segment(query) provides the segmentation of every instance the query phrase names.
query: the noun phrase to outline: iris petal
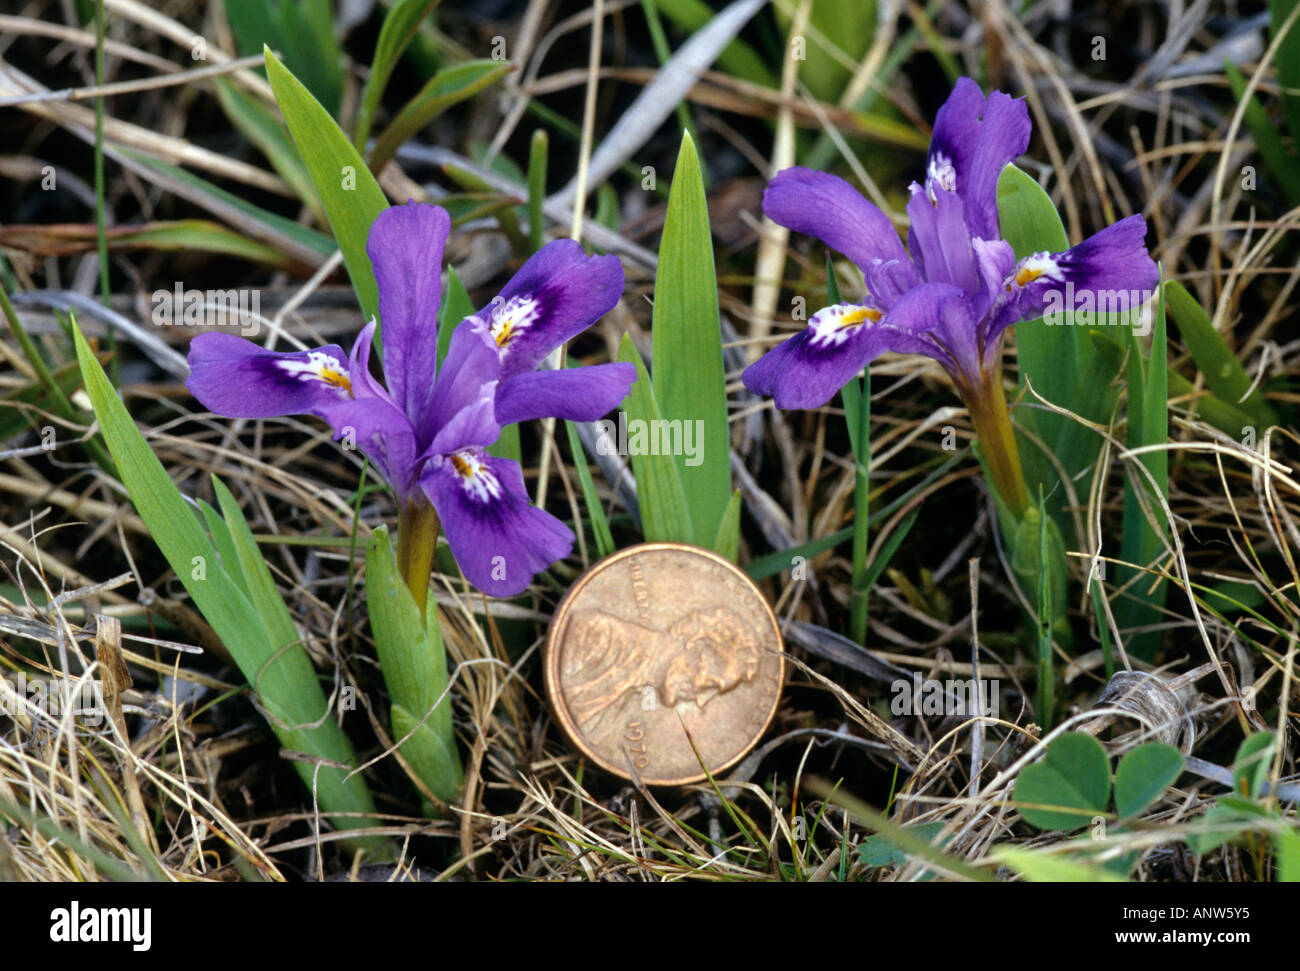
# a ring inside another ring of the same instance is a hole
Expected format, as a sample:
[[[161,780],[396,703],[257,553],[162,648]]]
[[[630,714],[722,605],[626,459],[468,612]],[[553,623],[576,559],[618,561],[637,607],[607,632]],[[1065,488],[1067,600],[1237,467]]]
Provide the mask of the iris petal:
[[[499,436],[502,424],[495,416],[494,402],[497,390],[497,381],[490,381],[481,385],[478,398],[460,410],[439,428],[424,457],[443,455],[472,446],[488,446],[495,442]]]
[[[965,220],[965,206],[962,199],[955,193],[940,189],[932,197],[913,182],[912,193],[907,209],[911,222],[909,230],[909,246],[927,281],[952,283],[972,296],[980,289],[979,278],[969,229]]]
[[[476,330],[498,349],[502,379],[534,370],[549,353],[593,324],[617,304],[624,290],[624,274],[617,256],[588,256],[577,241],[569,239],[550,242],[530,258],[511,279],[492,304],[469,319]]]
[[[447,354],[433,383],[432,399],[425,424],[421,428],[421,438],[426,444],[432,441],[437,432],[463,410],[479,401],[483,386],[500,379],[500,363],[494,347],[472,327],[472,318],[461,322],[452,335]]]
[[[605,415],[623,400],[636,378],[636,366],[626,363],[612,363],[561,370],[541,370],[513,377],[503,382],[496,395],[496,418],[502,425],[545,417],[553,417],[579,421],[594,421]]]
[[[935,345],[923,333],[930,322],[924,308],[915,306],[926,298],[925,286],[909,292],[887,313],[863,305],[841,304],[822,309],[810,319],[808,327],[783,342],[745,370],[741,379],[752,393],[772,396],[777,407],[785,409],[805,409],[823,406],[870,361],[888,351],[937,355]]]
[[[1142,215],[1132,215],[1102,230],[1076,246],[1057,254],[1037,254],[1020,261],[1008,276],[1002,296],[990,312],[986,340],[993,340],[1008,326],[1020,321],[1038,318],[1049,308],[1067,310],[1077,309],[1085,298],[1090,306],[1124,304],[1126,308],[1134,309],[1153,294],[1158,280],[1158,271],[1145,246],[1146,225]]]
[[[428,409],[436,358],[437,313],[441,302],[441,264],[451,221],[447,211],[437,206],[410,202],[403,206],[394,206],[382,211],[372,224],[367,241],[367,253],[373,265],[378,289],[385,376],[394,400],[418,427]]]
[[[783,170],[768,184],[763,201],[763,212],[775,222],[792,230],[814,236],[832,249],[845,255],[866,273],[877,261],[896,261],[899,282],[914,285],[920,282],[920,277],[904,249],[898,233],[890,219],[846,182],[836,176],[796,166]]]
[[[530,505],[519,465],[513,461],[491,457],[480,450],[464,450],[431,463],[421,478],[421,485],[437,509],[446,538],[465,577],[479,589],[493,596],[514,596],[527,588],[535,574],[570,554],[574,541],[573,533],[555,517]]]
[[[205,333],[193,338],[187,358],[192,372],[185,385],[203,405],[214,413],[233,418],[261,418],[310,413],[319,415],[323,409],[352,397],[349,360],[339,346],[329,345],[313,350],[293,352],[274,352],[232,334]]]
[[[978,84],[969,78],[961,78],[937,114],[928,159],[929,174],[951,167],[954,190],[965,202],[965,217],[973,237],[991,240],[1000,236],[996,199],[997,182],[1003,168],[1027,150],[1032,127],[1024,101],[995,90],[986,99]]]
[[[367,456],[393,488],[401,504],[415,485],[417,466],[415,432],[406,415],[386,396],[341,400],[318,413],[334,429],[334,438],[346,448],[355,447]]]

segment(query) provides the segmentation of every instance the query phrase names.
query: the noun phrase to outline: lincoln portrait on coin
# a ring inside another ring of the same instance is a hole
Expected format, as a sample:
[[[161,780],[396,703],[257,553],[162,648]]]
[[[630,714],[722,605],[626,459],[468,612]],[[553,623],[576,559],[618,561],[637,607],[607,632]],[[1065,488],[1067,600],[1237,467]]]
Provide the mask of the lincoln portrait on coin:
[[[725,607],[717,607],[693,612],[675,620],[665,632],[594,609],[573,614],[561,663],[568,707],[585,733],[597,728],[607,712],[618,710],[629,697],[637,697],[640,707],[648,697],[647,688],[653,689],[658,706],[670,708],[689,701],[702,708],[715,697],[755,678],[760,662],[758,638],[740,616]]]

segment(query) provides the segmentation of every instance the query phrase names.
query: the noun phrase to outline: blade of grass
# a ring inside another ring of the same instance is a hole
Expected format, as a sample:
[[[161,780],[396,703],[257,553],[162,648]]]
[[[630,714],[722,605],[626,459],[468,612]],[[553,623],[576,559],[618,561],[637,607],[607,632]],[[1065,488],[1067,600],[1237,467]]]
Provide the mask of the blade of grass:
[[[1241,442],[1251,429],[1259,431],[1258,420],[1255,416],[1249,415],[1238,407],[1225,402],[1212,392],[1196,389],[1193,383],[1174,370],[1167,374],[1171,399],[1189,396],[1195,398],[1194,402],[1188,402],[1183,406],[1195,410],[1200,419]]]
[[[374,115],[391,75],[403,53],[416,35],[420,27],[439,0],[399,0],[388,11],[381,27],[369,73],[361,95],[353,138],[353,143],[358,152],[364,152]]]
[[[1275,833],[1275,853],[1277,860],[1277,882],[1300,883],[1300,830],[1293,828],[1284,828]]]
[[[284,601],[275,584],[264,558],[255,541],[237,501],[223,482],[213,475],[213,487],[224,519],[227,525],[236,560],[228,572],[237,568],[242,577],[251,602],[274,643],[281,644],[299,643],[301,640]]]
[[[235,128],[266,157],[276,171],[305,204],[321,219],[324,215],[310,176],[285,129],[262,102],[254,99],[225,78],[217,78],[216,85],[218,99],[225,114]]]
[[[845,420],[851,448],[855,456],[859,455],[862,444],[859,437],[863,423],[862,406],[862,387],[855,377],[840,390],[841,398],[845,413]],[[841,302],[842,298],[837,276],[829,250],[825,256],[828,306],[833,306]]]
[[[304,784],[315,793],[327,815],[337,813],[359,814],[330,817],[339,830],[368,825],[363,815],[375,812],[363,776],[346,777],[345,767],[356,763],[350,744],[331,714],[315,671],[301,643],[277,643],[249,599],[219,561],[215,549],[196,516],[145,441],[78,328],[73,335],[86,391],[131,500],[157,545],[198,608],[223,641],[256,694],[274,732],[289,751],[307,753],[312,760],[291,759]],[[387,842],[371,837],[351,841],[356,847],[382,851]],[[237,507],[228,528],[248,527]]]
[[[1212,323],[1210,317],[1183,285],[1176,280],[1167,280],[1163,288],[1165,300],[1183,340],[1210,388],[1220,400],[1251,415],[1262,428],[1277,423],[1278,418],[1258,388],[1252,388],[1252,380]]]
[[[741,490],[735,490],[723,514],[716,536],[710,545],[711,549],[735,563],[739,554],[739,523],[741,507]]]
[[[80,420],[68,394],[55,379],[41,354],[19,320],[5,288],[0,286],[0,305],[9,327],[28,361],[40,385],[45,389],[58,413],[67,420],[78,424]],[[112,460],[97,441],[89,440],[84,445],[87,452],[101,469],[116,478],[116,472]]]
[[[1075,324],[1088,348],[1082,368],[1074,383],[1071,399],[1077,415],[1085,421],[1064,419],[1053,453],[1061,463],[1066,475],[1071,477],[1079,494],[1088,494],[1092,473],[1104,440],[1084,422],[1104,425],[1108,422],[1119,394],[1118,376],[1123,365],[1123,347],[1114,338],[1114,327],[1084,326],[1079,318]],[[1066,536],[1074,536],[1072,517],[1058,515],[1059,509],[1048,496],[1049,511]]]
[[[1293,140],[1300,140],[1300,21],[1293,22],[1279,46],[1276,56],[1277,80],[1281,90],[1282,104],[1290,135]],[[1270,37],[1275,40],[1293,14],[1300,0],[1269,0],[1270,22]]]
[[[1037,609],[1038,670],[1038,719],[1044,730],[1050,730],[1054,723],[1054,697],[1055,681],[1052,637],[1053,617],[1052,578],[1050,574],[1053,564],[1049,555],[1048,534],[1049,519],[1041,484],[1038,499],[1038,549],[1039,573]]]
[[[918,4],[911,4],[910,8],[916,26],[925,40],[928,48],[946,75],[950,84],[954,84],[964,72],[945,45],[943,39],[934,26],[926,10]]]
[[[238,225],[249,234],[285,251],[288,256],[318,266],[338,250],[337,243],[327,235],[259,207],[180,168],[127,149],[121,149],[121,154],[146,171],[142,175],[155,181],[163,187],[212,212],[230,223]],[[246,223],[244,217],[253,221],[251,226]]]
[[[683,447],[672,457],[695,531],[689,541],[706,548],[717,538],[720,522],[731,497],[730,446],[715,267],[706,198],[696,149],[689,135],[684,135],[675,168],[657,266],[652,328],[654,370],[653,397],[669,429],[679,422],[684,443],[688,427],[700,429],[697,455],[689,457]]]
[[[474,314],[475,309],[468,293],[453,268],[448,267],[448,285],[439,314],[438,329],[437,362],[440,368],[447,353],[454,329],[466,318]]]
[[[1244,115],[1244,120],[1250,130],[1268,171],[1292,206],[1300,204],[1300,167],[1295,156],[1288,152],[1283,143],[1280,133],[1257,98],[1251,93]],[[1235,98],[1239,101],[1246,95],[1247,81],[1238,69],[1229,61],[1224,61],[1224,69]]]
[[[281,52],[288,67],[333,119],[338,114],[343,88],[342,53],[335,32],[331,0],[280,0],[276,3],[265,0],[223,0],[239,53],[246,56],[257,54],[266,46]]]
[[[869,591],[882,572],[887,568],[890,562],[915,523],[921,511],[920,506],[903,520],[898,527],[888,538],[879,552],[866,569],[854,592],[860,589],[864,594]]]
[[[1116,612],[1121,628],[1143,627],[1158,621],[1167,592],[1164,580],[1155,583],[1139,568],[1152,566],[1164,550],[1163,536],[1168,528],[1163,509],[1151,494],[1146,476],[1134,469],[1125,475],[1121,548],[1121,560],[1135,567],[1119,566],[1117,583],[1122,587],[1136,577],[1126,597],[1117,605]],[[1149,361],[1145,362],[1136,337],[1129,331],[1130,353],[1128,368],[1127,434],[1126,443],[1130,449],[1151,445],[1164,445],[1168,440],[1168,397],[1165,292],[1162,266],[1161,283]],[[1163,448],[1142,454],[1138,460],[1149,472],[1160,496],[1168,500],[1168,453]],[[1134,635],[1126,644],[1128,653],[1142,660],[1153,660],[1159,644],[1159,631],[1149,631]],[[1148,497],[1154,522],[1154,528],[1143,510],[1142,494]]]
[[[377,286],[366,248],[370,227],[381,212],[389,206],[387,199],[359,154],[328,112],[267,48],[264,52],[269,81],[299,153],[309,172],[343,256],[365,319],[378,316]]]
[[[798,65],[799,77],[816,99],[825,102],[838,102],[853,74],[848,65],[860,63],[866,56],[873,42],[879,18],[877,3],[861,0],[818,0],[811,4],[810,16],[806,31],[804,56]],[[789,37],[794,8],[779,4],[774,7],[779,29]]]
[[[546,194],[547,169],[549,138],[544,129],[537,129],[532,136],[527,177],[528,183],[528,204],[529,246],[534,253],[545,244],[545,218],[543,210]]]
[[[676,461],[672,455],[654,454],[638,449],[631,457],[638,493],[644,539],[648,541],[696,543],[692,520],[693,510],[688,504]],[[625,404],[630,426],[633,421],[643,422],[642,428],[656,428],[661,419],[656,392],[650,381],[643,361],[629,335],[623,334],[618,360],[636,365],[637,375]]]
[[[852,557],[852,585],[850,615],[850,635],[856,642],[865,646],[868,617],[868,599],[870,585],[866,583],[869,528],[869,419],[870,407],[869,374],[863,378],[863,389],[859,395],[859,420],[856,438],[867,455],[855,450],[854,525]],[[856,377],[848,383],[857,386]]]
[[[1021,387],[1029,383],[1044,397],[1079,414],[1070,392],[1093,350],[1084,346],[1081,328],[1070,326],[1050,326],[1041,318],[1016,324],[1015,341]],[[1011,243],[1017,260],[1037,252],[1059,252],[1069,247],[1065,229],[1049,197],[1031,177],[1013,165],[1006,166],[999,179],[997,196],[1000,227],[1005,239]],[[1069,420],[1060,415],[1040,410],[1017,411],[1017,421],[1052,447],[1058,442]],[[1041,484],[1052,497],[1056,479],[1054,471],[1037,449],[1023,441],[1020,453],[1030,494]]]
[[[873,81],[853,104],[845,106],[860,115],[866,115],[874,106],[881,92],[888,90],[889,84],[905,62],[909,59],[922,36],[916,26],[910,26],[892,47],[875,75]],[[821,132],[812,147],[801,159],[801,164],[809,168],[823,169],[830,165],[838,151],[834,140],[827,132]],[[942,10],[948,0],[931,0],[925,9],[927,16],[934,17]],[[925,149],[920,147],[919,152],[925,153]]]
[[[95,119],[93,172],[95,195],[97,245],[99,264],[100,286],[100,299],[107,307],[111,300],[110,269],[106,232],[106,213],[104,175],[104,96],[100,94],[95,97],[94,115]],[[104,58],[105,24],[104,0],[96,0],[96,37],[95,70],[96,87],[104,86]],[[114,386],[120,386],[120,366],[116,349],[116,334],[111,329],[106,332],[105,341],[110,354],[109,372]]]
[[[52,844],[62,846],[88,861],[106,877],[115,882],[127,882],[144,881],[148,877],[136,871],[124,861],[110,854],[91,843],[80,840],[76,834],[62,829],[54,819],[33,812],[25,807],[10,802],[0,794],[0,820],[8,819],[14,823],[29,826],[40,832],[43,837]]]
[[[266,244],[243,235],[221,224],[209,220],[187,219],[175,221],[153,222],[131,226],[115,226],[106,230],[110,251],[134,249],[181,250],[217,253],[274,266],[287,267],[290,263],[283,253]],[[38,255],[73,255],[95,247],[97,232],[93,226],[80,224],[14,226],[0,227],[0,246],[10,247]]]
[[[498,440],[488,447],[489,454],[495,457],[509,459],[518,463],[522,457],[519,429],[518,424],[511,424],[502,428]]]
[[[367,483],[370,467],[370,459],[365,457],[359,478],[355,495],[350,507],[352,514],[349,537],[347,537],[348,553],[348,581],[345,599],[345,616],[349,622],[349,651],[356,652],[356,626],[350,622],[354,616],[354,600],[356,584],[353,580],[355,574],[356,554],[360,520],[360,510],[362,501],[367,491]],[[254,536],[258,542],[266,542],[265,538]]]
[[[914,857],[939,869],[965,879],[980,882],[991,882],[995,879],[992,874],[956,858],[933,846],[912,828],[894,822],[860,800],[841,791],[822,778],[810,776],[805,779],[804,788],[809,792],[841,807],[865,822],[870,828],[886,837],[890,843],[902,850],[910,857]]]
[[[399,147],[451,106],[473,96],[501,79],[515,67],[510,63],[486,59],[465,62],[439,71],[401,110],[376,141],[368,160],[373,169],[380,170],[393,156]]]
[[[462,188],[469,190],[468,195],[482,198],[486,203],[483,208],[489,211],[475,218],[481,218],[489,213],[496,216],[500,229],[510,242],[512,253],[518,258],[526,257],[531,251],[519,224],[520,199],[503,197],[492,189],[491,185],[478,174],[461,166],[446,165],[443,172]],[[458,223],[453,215],[452,225],[457,227]],[[520,172],[519,177],[521,181],[526,178]]]
[[[367,552],[366,583],[369,612],[376,650],[390,697],[394,743],[401,742],[398,750],[435,798],[446,804],[458,800],[464,779],[452,721],[452,701],[447,691],[448,675],[436,604],[431,590],[423,618],[399,570],[386,526],[380,526],[373,532]]]
[[[1114,672],[1110,629],[1102,601],[1105,596],[1102,586],[1102,582],[1099,577],[1093,577],[1091,584],[1091,594],[1098,636],[1103,656],[1105,674],[1108,682]]]
[[[217,553],[222,569],[247,597],[249,594],[248,588],[230,530],[218,511],[207,502],[200,499],[197,503],[204,521],[209,537]]]
[[[776,75],[748,43],[739,39],[732,39],[722,50],[717,59],[718,65],[729,74],[747,81],[770,88],[778,87]],[[658,8],[680,28],[686,31],[693,32],[705,26],[717,13],[703,0],[658,0]]]
[[[855,376],[840,390],[855,464],[854,512],[850,614],[850,635],[856,642],[865,646],[868,617],[868,599],[871,583],[867,581],[869,533],[870,397],[870,370],[865,367],[861,383]],[[837,278],[829,252],[826,261],[828,300],[831,306],[840,303],[841,296]]]
[[[672,53],[659,14],[657,0],[641,0],[641,5],[654,51],[661,68],[671,60]],[[680,128],[694,140],[698,142],[698,136],[687,101],[678,102],[675,110]],[[701,159],[701,169],[706,185],[708,181],[704,159]]]
[[[1032,882],[1069,883],[1093,883],[1128,882],[1123,876],[1109,870],[1070,858],[1019,847],[1003,846],[996,849],[991,855],[992,859],[1008,866]]]
[[[604,510],[596,491],[589,465],[575,426],[572,421],[565,420],[565,426],[573,463],[576,469],[588,517],[591,523],[593,536],[598,555],[602,559],[612,554],[616,549]]]

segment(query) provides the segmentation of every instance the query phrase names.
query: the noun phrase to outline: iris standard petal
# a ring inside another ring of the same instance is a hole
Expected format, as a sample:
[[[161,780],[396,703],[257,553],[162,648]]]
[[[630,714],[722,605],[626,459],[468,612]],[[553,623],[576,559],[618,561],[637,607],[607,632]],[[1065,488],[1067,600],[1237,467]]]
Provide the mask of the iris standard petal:
[[[958,194],[942,189],[932,193],[913,182],[911,187],[912,195],[906,209],[910,219],[909,243],[914,259],[927,281],[951,283],[972,296],[979,291],[980,283],[969,229],[966,223],[964,202]]]
[[[927,189],[942,187],[961,196],[965,204],[965,217],[973,237],[993,239],[1000,235],[996,204],[996,184],[1003,168],[1027,149],[1032,129],[1024,101],[996,91],[985,98],[978,84],[969,78],[960,78],[948,99],[937,114],[927,161]]]
[[[558,370],[540,370],[512,377],[502,382],[496,393],[496,418],[502,425],[546,417],[553,417],[579,421],[594,421],[604,416],[624,399],[636,377],[635,365],[627,363],[610,363],[600,365]]]
[[[836,176],[796,166],[782,170],[768,185],[764,193],[763,211],[773,221],[792,230],[816,237],[832,249],[845,255],[866,273],[875,261],[897,261],[899,265],[894,272],[910,285],[920,282],[920,277],[904,249],[899,235],[890,219],[845,181]]]
[[[433,383],[433,392],[430,407],[424,423],[420,428],[421,440],[427,446],[439,430],[465,408],[472,406],[480,399],[484,385],[500,378],[500,363],[495,347],[472,327],[473,318],[468,318],[459,324],[453,332],[446,356]]]
[[[473,326],[497,347],[503,378],[532,371],[553,350],[583,331],[616,305],[624,290],[624,273],[617,256],[588,256],[574,239],[552,241],[530,257],[489,306],[472,317]]]
[[[948,98],[936,113],[927,160],[927,180],[935,179],[951,192],[965,188],[963,176],[968,175],[980,136],[980,117],[985,107],[986,99],[978,83],[968,77],[961,77],[956,82]]]
[[[874,303],[887,311],[901,296],[920,283],[916,266],[911,261],[877,260],[864,270],[864,278],[868,292]]]
[[[465,577],[479,589],[493,596],[512,596],[526,589],[535,574],[570,554],[575,539],[571,531],[555,517],[530,505],[519,465],[513,461],[491,457],[481,450],[471,449],[446,455],[432,461],[421,478],[421,485],[436,508],[447,540]]]
[[[391,397],[383,386],[371,373],[369,363],[374,334],[377,326],[374,318],[361,330],[349,353],[349,376],[351,381],[353,396],[357,398],[381,397],[391,401]]]
[[[233,334],[203,333],[192,339],[188,356],[191,373],[185,384],[195,398],[214,413],[233,418],[261,418],[310,413],[319,415],[327,407],[352,398],[349,360],[338,345],[328,345],[314,350],[294,352],[273,352]]]
[[[450,226],[450,216],[439,206],[410,202],[403,206],[394,206],[382,211],[371,226],[366,249],[373,265],[378,288],[385,377],[393,398],[418,426],[428,407],[436,359],[437,316],[441,300],[441,271],[444,249]]]
[[[494,380],[481,385],[478,398],[460,410],[439,428],[425,454],[425,458],[446,454],[469,447],[485,447],[495,442],[499,437],[502,424],[496,419],[494,403],[499,383]]]
[[[966,177],[958,176],[958,190],[966,204],[966,217],[974,236],[992,240],[1000,236],[996,194],[998,180],[1003,169],[1027,150],[1032,129],[1024,99],[1015,99],[998,90],[989,94],[983,113],[980,134]]]

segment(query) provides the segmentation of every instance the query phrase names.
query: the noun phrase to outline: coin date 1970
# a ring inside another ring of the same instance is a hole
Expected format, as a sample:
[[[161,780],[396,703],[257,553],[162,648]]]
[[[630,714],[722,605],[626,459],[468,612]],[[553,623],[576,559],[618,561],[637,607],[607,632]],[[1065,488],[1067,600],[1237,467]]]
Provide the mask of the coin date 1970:
[[[644,769],[649,766],[650,760],[648,753],[648,748],[645,743],[645,732],[639,721],[631,721],[627,725],[624,737],[631,743],[626,749],[634,756],[633,762],[637,769]]]

